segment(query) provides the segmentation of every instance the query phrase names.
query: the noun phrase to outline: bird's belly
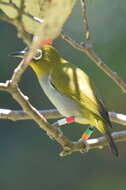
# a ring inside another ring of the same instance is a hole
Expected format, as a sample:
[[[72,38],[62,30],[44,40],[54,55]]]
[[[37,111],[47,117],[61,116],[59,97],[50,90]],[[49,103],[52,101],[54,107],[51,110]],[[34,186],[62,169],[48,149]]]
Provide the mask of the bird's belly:
[[[40,84],[43,89],[45,93],[48,97],[49,99],[61,114],[66,117],[71,116],[76,116],[77,120],[80,120],[76,122],[82,123],[86,123],[84,121],[84,115],[81,113],[80,112],[81,108],[80,110],[80,106],[79,104],[68,97],[65,96],[60,93],[51,85],[49,79],[48,81],[48,76],[44,76],[41,81],[41,79],[39,80]],[[80,121],[83,120],[82,122]]]

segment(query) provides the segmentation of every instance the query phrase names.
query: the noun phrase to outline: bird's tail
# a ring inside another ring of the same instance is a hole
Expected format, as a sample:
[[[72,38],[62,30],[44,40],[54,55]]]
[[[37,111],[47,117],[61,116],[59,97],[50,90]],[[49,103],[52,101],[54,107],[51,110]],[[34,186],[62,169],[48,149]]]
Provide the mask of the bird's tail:
[[[116,144],[115,144],[111,135],[110,132],[109,132],[107,127],[108,127],[106,123],[104,121],[100,120],[99,120],[97,124],[97,128],[106,138],[108,142],[112,153],[117,157],[118,157],[118,150]]]

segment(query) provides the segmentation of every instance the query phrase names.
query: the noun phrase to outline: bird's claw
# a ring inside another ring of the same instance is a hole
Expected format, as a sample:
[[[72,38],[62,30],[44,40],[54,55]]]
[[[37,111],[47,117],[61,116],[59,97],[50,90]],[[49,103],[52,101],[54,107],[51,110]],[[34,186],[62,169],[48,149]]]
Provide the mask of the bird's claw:
[[[85,149],[82,151],[80,152],[82,153],[90,151],[89,150],[89,145],[85,139],[81,138],[77,141],[83,143],[85,145]]]

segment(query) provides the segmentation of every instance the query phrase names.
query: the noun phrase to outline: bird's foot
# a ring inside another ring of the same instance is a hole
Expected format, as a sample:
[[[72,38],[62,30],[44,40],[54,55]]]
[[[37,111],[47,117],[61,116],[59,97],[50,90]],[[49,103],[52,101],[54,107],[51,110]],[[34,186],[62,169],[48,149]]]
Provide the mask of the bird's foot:
[[[84,143],[86,147],[84,151],[81,152],[88,152],[89,150],[89,143],[88,145],[87,141],[93,132],[93,128],[90,127],[86,129],[84,133],[83,133],[81,138],[79,139],[79,143],[80,142]]]
[[[77,141],[82,143],[86,146],[85,147],[84,151],[81,151],[81,153],[88,152],[89,150],[89,148],[90,146],[84,138],[81,138]]]

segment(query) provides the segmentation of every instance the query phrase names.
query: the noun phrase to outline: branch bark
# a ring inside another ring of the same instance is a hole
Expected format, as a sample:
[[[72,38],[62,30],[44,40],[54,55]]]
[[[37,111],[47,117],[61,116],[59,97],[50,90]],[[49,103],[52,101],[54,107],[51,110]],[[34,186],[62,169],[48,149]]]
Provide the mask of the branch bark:
[[[106,146],[108,145],[108,143],[105,137],[100,137],[98,138],[90,139],[86,141],[87,143],[87,151],[94,149],[101,149]],[[115,132],[112,133],[112,136],[115,142],[121,142],[126,141],[126,130],[123,131]],[[79,150],[81,152],[83,152],[83,147],[80,147],[83,145],[79,143],[74,142],[76,143],[73,144],[73,148],[72,146],[71,150],[67,151],[64,151],[60,153],[60,156],[65,156],[71,154],[73,152],[75,152]]]
[[[17,110],[5,109],[0,109],[0,119],[8,119],[13,121],[24,120],[30,120],[31,118],[27,113],[21,110]],[[120,113],[110,112],[109,111],[109,116],[111,121],[118,124],[126,126],[126,115]],[[47,110],[39,110],[39,113],[45,117],[47,119],[58,119],[64,117],[55,109],[51,109]],[[0,85],[1,87],[1,83]]]
[[[24,120],[30,120],[31,118],[26,112],[19,110],[20,111],[8,109],[0,109],[0,119],[8,119],[13,121]],[[47,119],[55,119],[63,117],[56,109],[52,109],[48,110],[40,110],[39,113],[45,117]]]

